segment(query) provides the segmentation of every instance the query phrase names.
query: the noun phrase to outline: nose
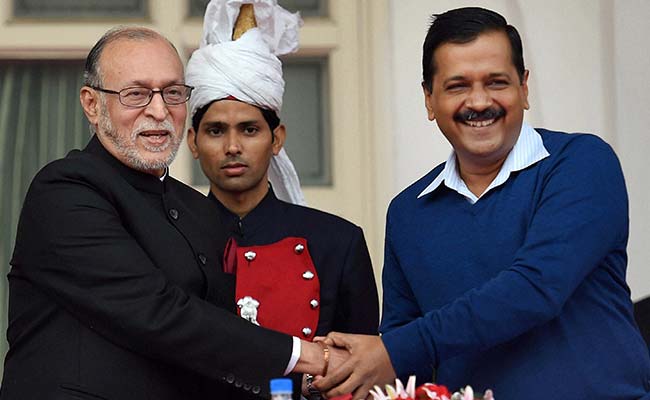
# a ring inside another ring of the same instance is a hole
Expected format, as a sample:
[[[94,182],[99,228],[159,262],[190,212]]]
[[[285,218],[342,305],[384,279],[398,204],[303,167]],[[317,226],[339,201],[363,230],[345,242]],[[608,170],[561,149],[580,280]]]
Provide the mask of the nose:
[[[169,114],[168,106],[163,100],[161,92],[155,92],[151,95],[153,96],[149,104],[145,108],[145,114],[149,116],[158,121],[162,121],[166,119]]]
[[[225,141],[224,146],[225,144],[225,150],[227,155],[240,155],[242,151],[241,144],[239,139],[239,135],[231,129],[224,136]]]
[[[466,107],[473,110],[477,111],[481,111],[489,108],[492,104],[492,99],[489,92],[482,86],[475,85],[471,90],[465,102]]]

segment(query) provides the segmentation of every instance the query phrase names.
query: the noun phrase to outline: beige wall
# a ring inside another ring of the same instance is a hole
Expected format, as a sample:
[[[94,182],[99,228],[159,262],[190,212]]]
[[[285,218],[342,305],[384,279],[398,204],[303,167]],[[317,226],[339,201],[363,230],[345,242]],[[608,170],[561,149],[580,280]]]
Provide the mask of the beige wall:
[[[611,15],[615,31],[613,43],[614,47],[610,60],[614,63],[614,96],[613,118],[616,135],[615,147],[622,162],[627,181],[630,199],[631,231],[629,246],[629,256],[630,264],[628,278],[634,298],[644,297],[650,295],[650,180],[648,176],[650,144],[650,112],[648,108],[650,101],[650,48],[647,41],[650,36],[650,25],[648,21],[650,14],[650,2],[646,0],[615,1],[616,6]]]
[[[500,11],[520,32],[523,38],[526,67],[532,71],[529,82],[531,109],[525,118],[534,126],[567,131],[597,133],[613,146],[622,162],[630,194],[631,232],[630,236],[628,280],[634,299],[650,295],[650,245],[650,187],[647,175],[650,115],[647,106],[650,102],[650,53],[647,40],[650,35],[650,2],[643,0],[551,0],[529,1],[518,0],[466,1],[390,0],[389,5],[389,19],[391,36],[390,79],[392,90],[389,106],[392,111],[391,137],[395,159],[395,174],[390,191],[398,192],[448,156],[450,148],[434,124],[427,121],[420,87],[421,75],[421,50],[430,14],[461,6],[477,5]]]

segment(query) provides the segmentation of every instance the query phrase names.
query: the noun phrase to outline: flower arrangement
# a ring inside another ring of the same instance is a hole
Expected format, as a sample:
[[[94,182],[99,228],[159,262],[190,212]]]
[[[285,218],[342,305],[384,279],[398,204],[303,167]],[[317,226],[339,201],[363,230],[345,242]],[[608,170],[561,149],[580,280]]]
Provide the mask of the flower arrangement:
[[[415,385],[415,376],[411,376],[408,381],[405,388],[400,379],[396,379],[395,386],[386,385],[384,393],[380,387],[376,386],[370,392],[375,400],[495,400],[492,391],[488,389],[482,397],[475,397],[474,392],[470,385],[459,391],[451,394],[445,386],[426,383],[416,388]]]

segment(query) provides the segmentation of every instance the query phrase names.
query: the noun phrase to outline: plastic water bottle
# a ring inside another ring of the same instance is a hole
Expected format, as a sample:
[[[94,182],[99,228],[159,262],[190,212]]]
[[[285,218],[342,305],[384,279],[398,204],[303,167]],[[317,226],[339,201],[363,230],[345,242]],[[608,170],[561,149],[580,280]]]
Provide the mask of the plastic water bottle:
[[[287,378],[278,378],[270,380],[270,388],[271,400],[292,400],[292,380]]]

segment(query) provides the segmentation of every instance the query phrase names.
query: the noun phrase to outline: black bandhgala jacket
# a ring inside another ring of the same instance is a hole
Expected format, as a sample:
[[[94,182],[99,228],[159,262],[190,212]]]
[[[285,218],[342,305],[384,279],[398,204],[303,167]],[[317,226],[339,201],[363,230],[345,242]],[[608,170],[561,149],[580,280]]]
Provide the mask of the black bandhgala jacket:
[[[290,336],[254,326],[234,314],[233,277],[222,273],[221,259],[225,238],[218,215],[204,195],[168,176],[163,181],[125,166],[104,149],[95,136],[83,151],[74,150],[63,159],[50,163],[37,174],[29,189],[20,218],[9,278],[9,325],[7,334],[10,346],[6,359],[0,399],[58,399],[161,400],[230,398],[233,392],[268,393],[268,379],[283,375],[293,347]]]

